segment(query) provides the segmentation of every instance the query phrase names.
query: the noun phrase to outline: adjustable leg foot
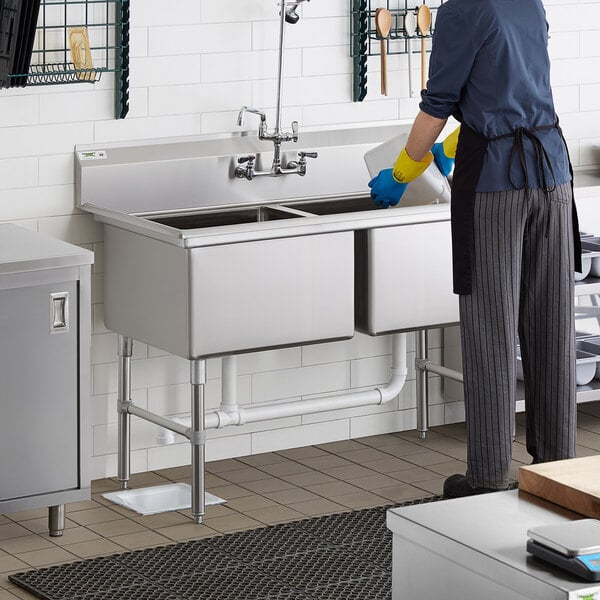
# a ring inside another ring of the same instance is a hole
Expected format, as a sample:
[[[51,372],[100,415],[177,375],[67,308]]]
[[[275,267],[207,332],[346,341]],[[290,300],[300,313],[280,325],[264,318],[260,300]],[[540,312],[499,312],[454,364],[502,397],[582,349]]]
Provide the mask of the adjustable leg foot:
[[[65,527],[65,504],[60,505],[50,506],[48,509],[48,523],[49,535],[52,537],[59,537],[63,535],[63,531]]]

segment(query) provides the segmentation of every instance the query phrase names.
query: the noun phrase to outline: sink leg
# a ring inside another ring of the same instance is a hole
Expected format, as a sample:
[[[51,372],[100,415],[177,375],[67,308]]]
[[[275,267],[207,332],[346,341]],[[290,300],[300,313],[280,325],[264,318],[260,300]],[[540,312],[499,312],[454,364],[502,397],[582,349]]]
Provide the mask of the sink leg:
[[[127,489],[130,476],[130,415],[127,409],[131,403],[131,362],[133,339],[119,335],[118,350],[119,359],[118,364],[119,391],[118,404],[118,478],[121,489]]]
[[[204,475],[206,434],[205,432],[204,395],[206,379],[206,364],[204,360],[191,360],[190,365],[191,395],[191,427],[190,436],[192,460],[192,501],[191,512],[195,523],[202,523],[202,518],[205,512],[205,479]]]
[[[428,394],[427,371],[419,366],[419,359],[427,359],[427,351],[428,339],[427,330],[419,330],[415,332],[416,352],[416,402],[417,424],[417,429],[420,439],[425,439],[428,431]]]
[[[65,504],[50,506],[48,509],[48,523],[49,535],[52,537],[59,537],[63,535],[63,531],[65,527]]]

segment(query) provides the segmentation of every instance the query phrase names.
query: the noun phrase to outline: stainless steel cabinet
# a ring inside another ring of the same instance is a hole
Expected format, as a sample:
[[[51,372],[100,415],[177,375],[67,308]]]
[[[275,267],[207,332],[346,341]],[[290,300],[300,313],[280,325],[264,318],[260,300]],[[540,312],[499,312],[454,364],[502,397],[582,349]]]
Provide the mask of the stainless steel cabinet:
[[[87,412],[89,396],[90,296],[90,265],[93,259],[91,252],[10,224],[0,225],[0,513],[50,506],[50,532],[59,536],[64,526],[64,503],[90,498],[90,483],[86,467],[89,458]]]

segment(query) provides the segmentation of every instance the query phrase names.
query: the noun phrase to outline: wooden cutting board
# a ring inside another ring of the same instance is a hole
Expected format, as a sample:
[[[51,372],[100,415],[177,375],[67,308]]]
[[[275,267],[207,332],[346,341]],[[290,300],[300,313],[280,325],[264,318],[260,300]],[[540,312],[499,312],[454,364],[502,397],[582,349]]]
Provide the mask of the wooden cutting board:
[[[519,490],[527,492],[591,518],[600,518],[600,455],[565,460],[519,467]]]

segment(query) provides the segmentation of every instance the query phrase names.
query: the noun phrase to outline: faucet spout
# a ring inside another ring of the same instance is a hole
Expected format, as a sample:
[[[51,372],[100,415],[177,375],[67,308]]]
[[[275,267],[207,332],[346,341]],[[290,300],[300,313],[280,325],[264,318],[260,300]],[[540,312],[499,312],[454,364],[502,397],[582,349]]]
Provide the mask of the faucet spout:
[[[258,115],[260,118],[261,124],[261,128],[266,122],[266,117],[265,113],[259,110],[252,107],[246,106],[242,106],[239,112],[237,120],[237,126],[243,126],[244,122],[244,117],[245,113],[250,113]]]

